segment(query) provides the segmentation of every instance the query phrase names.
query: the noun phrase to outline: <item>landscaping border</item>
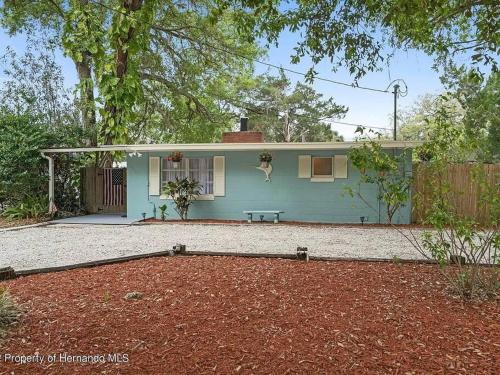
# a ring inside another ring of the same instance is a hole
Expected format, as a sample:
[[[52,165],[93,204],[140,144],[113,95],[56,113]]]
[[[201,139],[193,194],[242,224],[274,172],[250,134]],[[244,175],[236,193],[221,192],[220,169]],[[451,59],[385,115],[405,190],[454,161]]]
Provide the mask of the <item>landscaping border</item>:
[[[277,254],[255,253],[219,252],[197,251],[187,251],[184,253],[172,255],[172,250],[166,250],[157,252],[120,257],[80,263],[69,265],[32,269],[15,271],[16,278],[21,277],[45,273],[60,272],[74,269],[85,268],[90,268],[104,265],[108,265],[149,258],[169,256],[208,256],[231,257],[264,258],[298,260],[295,254]],[[362,262],[383,262],[419,264],[436,264],[435,261],[423,259],[397,259],[397,260],[385,258],[363,258],[341,257],[332,257],[310,256],[308,260],[315,261],[344,261],[351,262],[355,261]]]
[[[0,228],[0,233],[5,232],[14,231],[44,226],[52,225],[54,224],[50,221],[43,221],[45,222],[41,222],[27,225],[17,226],[8,227]]]

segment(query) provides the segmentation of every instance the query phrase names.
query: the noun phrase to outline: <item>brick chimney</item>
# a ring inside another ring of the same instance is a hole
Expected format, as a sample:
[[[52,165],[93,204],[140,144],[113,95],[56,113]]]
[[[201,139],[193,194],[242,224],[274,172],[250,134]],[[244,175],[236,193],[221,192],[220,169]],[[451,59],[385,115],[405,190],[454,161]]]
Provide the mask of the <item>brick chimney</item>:
[[[223,143],[264,143],[264,138],[262,133],[257,131],[247,131],[248,118],[242,117],[240,120],[240,131],[234,132],[227,132],[223,133],[222,140]]]

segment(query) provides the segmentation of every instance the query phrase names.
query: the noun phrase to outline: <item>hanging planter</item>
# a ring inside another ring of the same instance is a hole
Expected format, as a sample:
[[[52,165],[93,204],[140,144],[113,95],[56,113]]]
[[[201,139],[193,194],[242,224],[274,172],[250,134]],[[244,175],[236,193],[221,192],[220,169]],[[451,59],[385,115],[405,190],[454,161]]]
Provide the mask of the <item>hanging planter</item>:
[[[260,162],[260,166],[261,168],[265,168],[269,167],[269,163],[272,161],[272,157],[271,153],[265,151],[261,153],[260,152],[259,158]]]
[[[183,154],[180,152],[172,152],[168,157],[167,159],[171,161],[172,161],[173,167],[177,169],[179,167],[183,157]]]
[[[271,164],[270,163],[272,160],[272,156],[270,152],[264,151],[259,154],[259,156],[260,166],[256,167],[257,169],[261,170],[266,174],[266,178],[265,181],[269,182],[271,181],[270,176],[271,174],[273,169]]]

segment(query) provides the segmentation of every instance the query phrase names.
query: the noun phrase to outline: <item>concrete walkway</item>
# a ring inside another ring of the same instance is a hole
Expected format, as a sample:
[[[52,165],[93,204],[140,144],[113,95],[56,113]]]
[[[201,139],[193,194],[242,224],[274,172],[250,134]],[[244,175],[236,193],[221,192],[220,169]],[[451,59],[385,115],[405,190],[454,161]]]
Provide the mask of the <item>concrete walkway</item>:
[[[129,225],[135,222],[136,220],[124,217],[120,214],[93,214],[89,215],[79,216],[60,219],[54,220],[49,223],[62,224],[84,224],[107,225]]]

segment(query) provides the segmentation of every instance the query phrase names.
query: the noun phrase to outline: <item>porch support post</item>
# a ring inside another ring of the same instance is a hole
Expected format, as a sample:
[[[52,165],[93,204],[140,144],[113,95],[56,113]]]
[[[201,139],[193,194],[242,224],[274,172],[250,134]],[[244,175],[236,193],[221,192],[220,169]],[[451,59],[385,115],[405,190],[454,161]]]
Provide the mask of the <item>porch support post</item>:
[[[49,163],[49,202],[48,211],[51,215],[52,214],[57,211],[57,209],[54,200],[54,162],[53,158],[46,155],[42,152],[41,154],[43,158],[47,159]]]

